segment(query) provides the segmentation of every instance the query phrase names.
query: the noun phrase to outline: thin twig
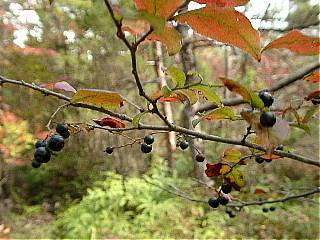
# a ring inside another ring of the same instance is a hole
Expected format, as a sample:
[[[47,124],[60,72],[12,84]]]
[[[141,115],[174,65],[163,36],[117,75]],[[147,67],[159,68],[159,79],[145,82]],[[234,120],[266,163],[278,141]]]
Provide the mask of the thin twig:
[[[49,131],[50,133],[51,129],[50,126],[52,121],[59,111],[63,109],[65,107],[69,106],[70,104],[71,103],[66,103],[62,105],[57,108],[55,112],[51,115],[47,124],[46,127]]]

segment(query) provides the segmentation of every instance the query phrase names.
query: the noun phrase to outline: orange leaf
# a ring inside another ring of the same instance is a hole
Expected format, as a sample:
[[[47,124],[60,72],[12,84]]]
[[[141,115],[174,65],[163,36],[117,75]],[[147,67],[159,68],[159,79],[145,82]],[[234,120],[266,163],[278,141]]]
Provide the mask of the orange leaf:
[[[135,0],[135,3],[138,10],[144,11],[152,15],[158,16],[162,17],[167,18],[173,15],[179,6],[180,6],[186,1],[182,0],[170,0],[172,1],[164,0]]]
[[[235,92],[242,96],[244,101],[251,102],[251,96],[247,89],[234,81],[226,78],[220,78],[225,86],[232,92]]]
[[[113,118],[107,117],[99,120],[93,120],[94,122],[100,126],[107,126],[111,128],[125,128],[125,124],[118,120]]]
[[[271,160],[283,158],[282,156],[272,155],[261,155],[263,156],[259,156],[264,159]]]
[[[233,7],[240,6],[244,5],[250,1],[248,0],[193,0],[193,1],[198,3],[203,4],[213,5],[219,7]]]
[[[303,55],[315,55],[319,54],[320,40],[319,38],[306,36],[301,31],[297,30],[293,30],[276,40],[268,44],[262,51],[273,48],[279,49],[282,48],[286,48],[298,54]]]
[[[246,16],[239,12],[233,9],[229,8],[219,8],[207,6],[203,8],[187,12],[183,14],[176,16],[175,19],[179,21],[187,24],[197,32],[207,37],[209,37],[225,43],[231,44],[242,49],[251,55],[259,61],[261,57],[260,48],[260,37],[259,32],[254,29],[249,21]]]
[[[316,71],[314,72],[303,79],[309,82],[317,83],[320,82],[320,71]]]
[[[154,33],[150,34],[148,37],[149,40],[153,40],[162,42],[167,48],[168,52],[169,55],[173,55],[179,52],[181,48],[181,43],[182,41],[180,33],[170,25],[166,25],[162,34]]]

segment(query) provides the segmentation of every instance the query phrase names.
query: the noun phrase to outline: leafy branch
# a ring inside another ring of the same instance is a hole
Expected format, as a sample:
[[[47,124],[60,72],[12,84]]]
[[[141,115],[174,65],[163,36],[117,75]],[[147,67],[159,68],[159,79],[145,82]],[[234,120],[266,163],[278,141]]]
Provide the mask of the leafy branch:
[[[247,142],[243,142],[239,140],[230,139],[195,131],[171,124],[171,126],[150,125],[139,123],[139,126],[130,128],[105,128],[98,126],[94,126],[97,128],[108,131],[123,132],[123,131],[142,130],[142,129],[149,130],[172,131],[186,135],[199,138],[204,140],[224,143],[234,145],[242,146],[255,149],[266,152],[267,150],[265,147],[255,144]],[[21,80],[14,80],[10,79],[0,76],[0,85],[9,84],[18,85],[29,88],[42,93],[46,96],[50,95],[65,101],[70,102],[70,106],[87,109],[107,114],[108,115],[124,121],[132,122],[133,120],[130,116],[105,109],[105,108],[95,106],[83,103],[71,103],[71,98],[60,93],[55,92],[38,86],[34,84],[27,83]],[[273,154],[280,156],[290,158],[297,161],[316,166],[320,168],[320,162],[294,153],[277,150],[275,150]]]

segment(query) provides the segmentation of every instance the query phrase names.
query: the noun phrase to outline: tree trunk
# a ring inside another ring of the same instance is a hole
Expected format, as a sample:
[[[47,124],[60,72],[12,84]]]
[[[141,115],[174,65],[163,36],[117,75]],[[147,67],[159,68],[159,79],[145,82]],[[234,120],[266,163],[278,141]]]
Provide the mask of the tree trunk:
[[[156,42],[155,45],[155,69],[159,82],[160,87],[167,85],[166,79],[165,78],[165,74],[163,70],[164,68],[163,54],[162,49],[162,45],[160,42]],[[167,153],[167,157],[169,166],[172,168],[174,167],[174,163],[173,154],[176,148],[176,136],[174,132],[168,132],[166,135]],[[172,109],[170,103],[163,102],[165,103],[162,104],[164,111],[164,113],[169,122],[173,122],[173,118]]]
[[[188,33],[188,27],[183,25],[178,24],[177,30],[182,34],[183,40],[183,44],[182,48],[180,52],[180,60],[182,64],[185,74],[196,71],[196,64],[195,55],[193,49],[193,35]],[[200,139],[189,138],[187,139],[190,144],[190,150],[192,158],[194,162],[194,175],[201,180],[205,180],[206,178],[204,171],[205,171],[205,162],[201,163],[196,162],[195,157],[197,155],[198,151],[204,154],[204,150],[203,143]],[[193,117],[191,114],[193,110],[197,108],[198,104],[191,105],[189,103],[185,108],[182,114],[182,117],[184,121],[184,127],[189,129],[193,129],[192,124]],[[190,84],[198,80],[191,76],[187,76],[187,80],[186,84]],[[199,123],[196,128],[197,131],[201,132],[201,126]]]

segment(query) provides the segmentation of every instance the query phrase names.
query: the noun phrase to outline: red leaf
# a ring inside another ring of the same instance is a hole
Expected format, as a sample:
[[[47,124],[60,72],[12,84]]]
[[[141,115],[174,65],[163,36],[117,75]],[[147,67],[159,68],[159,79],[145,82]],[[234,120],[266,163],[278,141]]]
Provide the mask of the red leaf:
[[[311,93],[306,97],[305,96],[305,100],[309,101],[320,96],[320,91],[316,91]]]
[[[317,83],[320,82],[320,71],[316,71],[314,72],[303,79],[309,82]]]
[[[233,7],[240,6],[244,5],[250,1],[248,0],[193,0],[193,1],[198,3],[203,4],[213,5],[219,7]]]
[[[50,83],[42,84],[39,86],[46,88],[53,90],[52,89],[64,90],[64,91],[76,93],[76,91],[70,84],[65,81],[61,81],[61,82],[54,83]]]
[[[226,164],[219,163],[215,164],[211,164],[207,163],[206,166],[206,168],[205,172],[208,177],[220,176],[221,174],[221,172],[220,171],[223,166],[224,165],[228,165]]]
[[[305,35],[301,32],[298,30],[292,30],[287,34],[272,42],[267,45],[262,51],[273,48],[279,49],[282,48],[286,48],[298,54],[303,55],[315,55],[319,54],[320,43],[320,39],[315,37],[310,37]]]
[[[111,128],[125,128],[125,124],[121,122],[120,121],[113,118],[108,117],[98,120],[93,120],[94,122],[100,126],[107,126]]]

